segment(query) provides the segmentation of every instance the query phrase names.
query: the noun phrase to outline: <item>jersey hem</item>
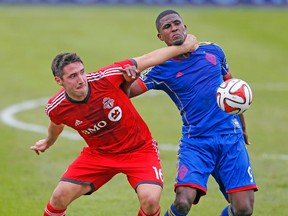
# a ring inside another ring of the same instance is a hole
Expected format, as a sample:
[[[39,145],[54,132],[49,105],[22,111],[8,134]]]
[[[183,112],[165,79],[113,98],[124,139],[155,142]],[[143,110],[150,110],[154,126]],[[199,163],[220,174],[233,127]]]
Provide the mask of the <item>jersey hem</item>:
[[[233,189],[227,190],[226,193],[228,194],[242,191],[249,190],[254,190],[255,192],[259,190],[258,189],[256,185],[249,185],[251,186],[246,186]]]
[[[91,187],[91,191],[83,195],[89,195],[93,193],[96,189],[93,183],[89,182],[84,182],[80,181],[67,178],[61,178],[60,181],[74,183],[72,184],[85,185],[89,185]]]

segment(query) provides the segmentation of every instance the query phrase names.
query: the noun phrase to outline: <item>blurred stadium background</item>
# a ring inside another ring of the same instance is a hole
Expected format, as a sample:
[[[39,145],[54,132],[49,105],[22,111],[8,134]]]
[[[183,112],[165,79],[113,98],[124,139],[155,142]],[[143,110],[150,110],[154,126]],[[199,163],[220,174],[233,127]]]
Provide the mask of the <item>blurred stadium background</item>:
[[[192,1],[158,1],[140,1],[141,7],[133,0],[108,0],[106,6],[103,1],[90,0],[85,1],[67,0],[60,3],[56,0],[39,1],[35,0],[0,0],[0,71],[1,75],[0,132],[0,216],[34,216],[41,215],[48,200],[61,175],[69,164],[79,153],[84,143],[67,128],[66,136],[62,136],[53,147],[44,154],[38,156],[28,149],[36,141],[44,137],[48,119],[43,112],[43,101],[57,91],[58,87],[54,82],[50,67],[51,60],[58,52],[69,51],[76,52],[83,58],[87,71],[91,71],[121,59],[136,56],[165,45],[156,38],[155,18],[163,9],[172,8],[180,12],[190,32],[196,35],[200,41],[212,41],[222,46],[225,51],[233,75],[249,83],[253,91],[254,100],[250,109],[245,113],[251,144],[248,148],[259,190],[255,195],[255,216],[288,216],[287,195],[288,190],[288,145],[286,136],[288,131],[288,77],[286,61],[288,56],[287,1],[276,0],[272,1],[257,0],[245,1],[204,0]],[[152,133],[159,143],[165,178],[165,185],[161,202],[163,213],[174,199],[173,184],[176,166],[176,152],[181,126],[180,117],[176,108],[166,95],[156,92],[132,100],[150,127]],[[138,202],[135,194],[128,184],[124,176],[120,175],[91,196],[80,198],[71,205],[68,211],[69,216],[96,216],[119,215],[132,216],[137,214]],[[226,204],[213,179],[210,179],[208,193],[192,210],[190,215],[207,216],[218,215]]]

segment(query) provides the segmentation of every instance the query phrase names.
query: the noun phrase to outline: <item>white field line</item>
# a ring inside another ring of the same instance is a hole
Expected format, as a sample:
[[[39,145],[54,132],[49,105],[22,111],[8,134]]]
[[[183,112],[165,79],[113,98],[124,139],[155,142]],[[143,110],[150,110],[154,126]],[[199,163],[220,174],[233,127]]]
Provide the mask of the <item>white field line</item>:
[[[258,91],[288,91],[288,83],[286,82],[271,82],[267,83],[253,83],[249,84],[252,90],[253,92],[253,90]]]
[[[24,122],[16,118],[16,114],[24,111],[34,109],[40,106],[44,106],[47,102],[48,98],[41,98],[39,99],[26,101],[22,103],[15,104],[11,106],[8,107],[1,112],[0,118],[2,122],[11,127],[16,128],[22,130],[30,131],[43,134],[47,134],[47,127],[42,126],[31,123]],[[61,135],[63,137],[73,140],[79,140],[81,136],[76,133],[67,131],[63,131]]]
[[[24,122],[16,118],[16,114],[28,110],[35,109],[40,106],[44,106],[47,102],[48,98],[41,98],[39,99],[26,101],[21,103],[15,104],[8,107],[1,111],[0,116],[0,120],[5,124],[11,127],[16,128],[22,130],[30,131],[43,134],[47,134],[47,127],[42,126],[31,123]],[[282,82],[284,83],[257,83],[251,84],[252,90],[261,91],[288,91],[288,83]],[[64,131],[63,131],[60,136],[71,140],[79,140],[81,139],[80,135],[75,132]],[[280,155],[276,154],[270,154],[266,153],[262,155],[262,158],[267,159],[275,159],[288,160],[288,155],[284,154]],[[178,147],[177,145],[169,144],[159,144],[159,148],[166,151],[177,151]],[[160,91],[151,91],[143,95],[152,96],[157,96],[163,94],[165,94]]]
[[[263,153],[262,156],[263,159],[278,160],[286,160],[287,162],[288,158],[288,154],[278,154],[274,153],[276,154],[268,153]]]

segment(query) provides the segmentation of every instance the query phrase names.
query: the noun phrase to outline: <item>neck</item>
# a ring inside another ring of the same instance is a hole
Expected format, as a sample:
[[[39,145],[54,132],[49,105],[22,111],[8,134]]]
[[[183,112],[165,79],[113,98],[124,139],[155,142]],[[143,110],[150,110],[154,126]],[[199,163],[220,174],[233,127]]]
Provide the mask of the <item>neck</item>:
[[[189,57],[190,55],[189,51],[188,53],[185,53],[177,56],[176,58],[179,59],[184,59]]]
[[[88,91],[86,95],[84,96],[73,96],[69,95],[66,91],[65,93],[66,97],[70,102],[75,103],[86,103],[88,100],[90,96],[90,87],[88,84]]]

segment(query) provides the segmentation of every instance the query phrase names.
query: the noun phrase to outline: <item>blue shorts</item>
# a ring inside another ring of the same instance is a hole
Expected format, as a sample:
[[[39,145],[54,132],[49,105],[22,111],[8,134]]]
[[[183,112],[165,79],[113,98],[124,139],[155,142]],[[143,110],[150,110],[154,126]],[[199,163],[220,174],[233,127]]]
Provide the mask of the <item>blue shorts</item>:
[[[245,143],[242,134],[230,134],[226,135],[220,135],[208,137],[181,138],[180,147],[178,154],[178,172],[175,184],[175,188],[179,186],[189,186],[198,189],[198,194],[193,204],[197,204],[201,196],[206,194],[207,190],[207,184],[210,174],[214,177],[218,184],[221,191],[227,200],[229,201],[228,196],[229,193],[252,189],[256,191],[257,189]]]

